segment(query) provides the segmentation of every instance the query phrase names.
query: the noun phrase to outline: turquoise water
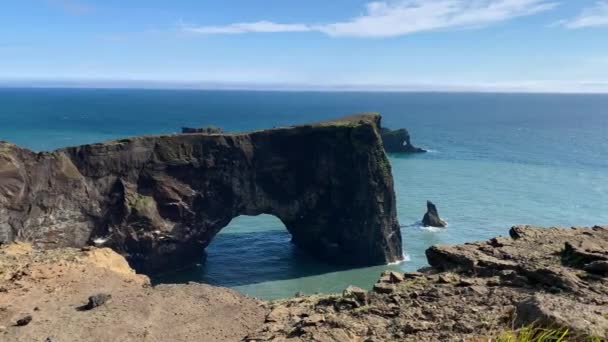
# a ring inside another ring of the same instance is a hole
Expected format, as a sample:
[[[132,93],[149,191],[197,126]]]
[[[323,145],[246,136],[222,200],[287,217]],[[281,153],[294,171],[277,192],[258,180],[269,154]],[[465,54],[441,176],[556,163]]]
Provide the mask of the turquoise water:
[[[407,262],[389,267],[412,271],[425,265],[424,250],[435,243],[457,243],[506,234],[513,224],[578,225],[608,224],[608,96],[594,95],[443,94],[435,93],[333,93],[199,91],[0,89],[0,138],[38,150],[43,150],[134,135],[174,132],[184,125],[192,126],[212,124],[231,130],[244,130],[315,121],[362,111],[382,111],[385,127],[407,127],[417,145],[433,150],[429,154],[410,156],[390,155]],[[341,269],[318,261],[294,248],[289,242],[290,237],[278,219],[270,216],[237,217],[219,234],[208,249],[208,260],[204,266],[159,279],[163,281],[198,281],[231,287],[248,294],[263,298],[277,298],[290,296],[297,292],[336,292],[351,284],[369,287],[387,266],[355,269]],[[421,229],[418,223],[424,213],[426,199],[434,201],[449,224],[448,229],[433,231]]]

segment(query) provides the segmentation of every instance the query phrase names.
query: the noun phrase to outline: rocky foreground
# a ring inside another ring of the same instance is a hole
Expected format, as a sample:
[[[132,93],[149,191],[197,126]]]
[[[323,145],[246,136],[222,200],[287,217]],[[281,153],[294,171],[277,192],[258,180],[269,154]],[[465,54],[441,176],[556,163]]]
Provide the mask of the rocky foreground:
[[[249,335],[248,340],[301,341],[489,341],[504,331],[532,325],[563,330],[568,329],[569,341],[585,341],[592,337],[599,341],[608,337],[608,227],[565,229],[547,229],[519,226],[511,229],[509,237],[500,237],[484,242],[478,242],[455,246],[434,246],[426,252],[431,267],[421,272],[403,274],[394,272],[386,272],[370,292],[350,287],[342,295],[296,298],[271,304],[271,310],[262,329],[257,334]]]
[[[14,244],[3,247],[0,252],[0,341],[248,341],[489,341],[505,332],[532,325],[567,331],[569,341],[600,341],[608,338],[608,227],[549,229],[519,226],[511,229],[510,236],[456,246],[433,246],[426,252],[431,267],[414,273],[386,272],[370,292],[351,286],[343,294],[307,296],[267,303],[248,298],[230,290],[195,284],[150,286],[146,277],[135,274],[121,257],[108,249],[61,249],[50,251],[35,251],[26,245]],[[92,308],[87,308],[95,294],[106,295],[93,298]]]

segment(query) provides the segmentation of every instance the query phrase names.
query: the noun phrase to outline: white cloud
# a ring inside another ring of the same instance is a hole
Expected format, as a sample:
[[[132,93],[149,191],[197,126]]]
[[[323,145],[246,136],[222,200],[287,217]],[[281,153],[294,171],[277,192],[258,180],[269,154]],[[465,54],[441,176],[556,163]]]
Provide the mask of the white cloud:
[[[258,32],[321,32],[331,36],[368,37],[388,37],[405,35],[419,32],[458,28],[482,27],[496,23],[553,9],[558,3],[548,0],[387,0],[367,3],[365,11],[362,15],[345,21],[325,24],[304,24],[300,23],[286,24],[264,21],[231,24],[223,26],[204,26],[182,25],[182,30],[192,33],[207,34],[234,34]]]
[[[403,35],[418,32],[454,28],[481,27],[518,17],[530,15],[554,8],[557,4],[543,0],[434,0],[430,1],[416,0],[406,0],[408,1],[374,2],[368,4],[366,14],[348,21],[324,26],[322,31],[331,35],[336,36],[381,37]]]
[[[231,34],[252,33],[256,32],[263,33],[290,32],[303,32],[310,31],[313,29],[307,25],[299,24],[280,24],[268,21],[257,21],[259,22],[243,23],[238,23],[222,26],[197,26],[182,24],[181,27],[183,31],[202,34]]]
[[[571,29],[575,29],[597,27],[608,27],[608,1],[597,1],[595,6],[584,9],[577,17],[571,20],[566,20],[561,22],[562,25],[566,27]]]

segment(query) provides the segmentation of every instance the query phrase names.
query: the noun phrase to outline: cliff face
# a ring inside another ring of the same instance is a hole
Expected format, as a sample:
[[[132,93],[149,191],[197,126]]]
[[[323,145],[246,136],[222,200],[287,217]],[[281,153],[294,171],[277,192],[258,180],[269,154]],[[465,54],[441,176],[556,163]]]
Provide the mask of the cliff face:
[[[296,245],[329,261],[359,265],[381,264],[398,260],[402,257],[401,243],[391,171],[380,137],[380,115],[367,114],[311,125],[281,128],[238,134],[196,134],[141,137],[63,149],[48,153],[37,153],[6,143],[0,144],[0,241],[28,240],[45,247],[77,247],[92,243],[112,248],[124,254],[136,268],[149,273],[200,261],[204,249],[218,232],[238,215],[272,214],[281,219],[291,234]]]

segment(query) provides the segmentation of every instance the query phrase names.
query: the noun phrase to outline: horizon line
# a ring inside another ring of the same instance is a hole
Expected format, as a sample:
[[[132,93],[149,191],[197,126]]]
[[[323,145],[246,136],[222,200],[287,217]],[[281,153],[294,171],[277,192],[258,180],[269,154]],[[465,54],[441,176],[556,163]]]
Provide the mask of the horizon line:
[[[578,83],[561,81],[553,82],[508,82],[460,84],[424,83],[398,84],[394,85],[386,84],[325,84],[262,82],[199,81],[159,80],[133,79],[58,78],[0,78],[0,89],[98,89],[166,90],[194,90],[217,91],[263,91],[286,92],[361,92],[378,93],[383,92],[392,93],[479,93],[518,94],[571,94],[608,95],[608,82],[582,82]]]

